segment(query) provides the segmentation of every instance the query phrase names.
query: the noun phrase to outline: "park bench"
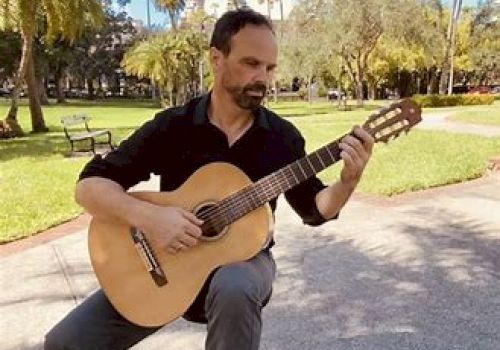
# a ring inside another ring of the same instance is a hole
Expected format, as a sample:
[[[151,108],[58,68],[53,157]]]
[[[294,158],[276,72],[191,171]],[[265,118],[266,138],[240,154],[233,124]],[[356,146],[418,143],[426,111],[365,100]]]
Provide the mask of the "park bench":
[[[96,155],[96,145],[101,145],[105,144],[109,145],[110,149],[115,149],[111,142],[111,133],[108,129],[102,130],[91,130],[88,124],[91,118],[84,114],[79,114],[77,115],[65,116],[61,118],[61,122],[63,126],[65,134],[71,146],[71,152],[75,151],[74,142],[90,141],[90,147],[83,149],[79,149],[79,151],[91,151]],[[72,128],[72,127],[85,124],[85,130],[87,131],[82,132]],[[107,135],[107,141],[98,141],[97,138],[103,135]]]
[[[283,101],[296,101],[301,100],[303,99],[300,93],[298,92],[293,92],[285,91],[283,92],[279,92],[277,95],[277,99]]]

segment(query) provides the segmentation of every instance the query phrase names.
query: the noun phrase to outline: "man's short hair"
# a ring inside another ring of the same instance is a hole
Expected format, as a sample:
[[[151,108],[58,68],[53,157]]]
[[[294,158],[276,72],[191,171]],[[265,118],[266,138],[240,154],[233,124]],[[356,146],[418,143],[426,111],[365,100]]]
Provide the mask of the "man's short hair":
[[[272,23],[267,17],[249,8],[242,8],[232,11],[228,11],[221,16],[216,23],[210,42],[210,47],[215,47],[226,56],[228,56],[231,50],[231,38],[239,32],[244,27],[249,24],[257,26],[265,26],[271,30],[274,34]]]

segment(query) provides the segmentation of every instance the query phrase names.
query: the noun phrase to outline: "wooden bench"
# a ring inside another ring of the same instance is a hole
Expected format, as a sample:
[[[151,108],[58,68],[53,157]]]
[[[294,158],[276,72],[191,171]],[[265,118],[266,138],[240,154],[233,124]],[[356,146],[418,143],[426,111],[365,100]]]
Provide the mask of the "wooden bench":
[[[77,115],[65,116],[61,118],[61,122],[63,126],[65,134],[71,146],[71,152],[75,151],[74,143],[89,140],[90,142],[90,148],[80,149],[78,151],[91,151],[96,154],[95,146],[98,145],[105,144],[109,145],[110,149],[115,149],[111,142],[111,132],[108,130],[91,130],[88,125],[91,118],[84,114],[79,114]],[[71,127],[83,124],[85,125],[86,132],[75,132]],[[96,138],[103,135],[107,135],[107,141],[98,141]]]
[[[303,99],[300,93],[298,92],[287,92],[283,91],[285,92],[278,92],[277,96],[278,102],[279,100],[284,101],[296,101],[301,100]]]

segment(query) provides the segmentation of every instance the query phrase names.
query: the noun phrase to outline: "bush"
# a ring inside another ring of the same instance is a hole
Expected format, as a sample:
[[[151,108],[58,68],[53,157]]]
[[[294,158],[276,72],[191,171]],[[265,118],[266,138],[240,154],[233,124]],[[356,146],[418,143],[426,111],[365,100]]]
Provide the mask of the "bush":
[[[322,85],[321,85],[318,90],[318,97],[322,97],[322,98],[327,96],[327,92],[328,92],[326,88]]]
[[[477,105],[492,105],[495,99],[495,96],[491,95],[455,94],[457,95],[445,95],[433,94],[431,95],[414,95],[412,98],[416,103],[422,107],[439,107],[454,106]]]

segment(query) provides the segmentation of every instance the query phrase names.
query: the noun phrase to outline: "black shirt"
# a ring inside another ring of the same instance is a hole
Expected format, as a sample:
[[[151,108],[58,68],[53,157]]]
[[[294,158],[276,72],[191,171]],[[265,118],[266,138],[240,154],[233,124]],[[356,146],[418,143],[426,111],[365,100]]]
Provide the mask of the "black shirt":
[[[87,164],[80,175],[80,179],[96,176],[110,179],[121,185],[125,190],[141,181],[149,179],[151,172],[160,176],[160,191],[176,190],[195,171],[205,164],[216,161],[228,162],[240,168],[254,182],[305,155],[305,141],[295,126],[262,106],[254,111],[254,123],[230,148],[226,135],[209,121],[207,111],[210,99],[209,94],[194,99],[182,107],[171,108],[158,113],[153,120],[147,122],[121,143],[119,147],[104,157],[96,156]],[[292,208],[301,216],[305,224],[316,226],[326,221],[318,211],[315,201],[315,195],[326,186],[315,176],[284,193]],[[269,202],[274,213],[276,206],[276,198]]]

